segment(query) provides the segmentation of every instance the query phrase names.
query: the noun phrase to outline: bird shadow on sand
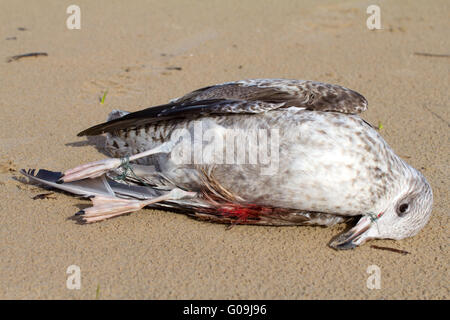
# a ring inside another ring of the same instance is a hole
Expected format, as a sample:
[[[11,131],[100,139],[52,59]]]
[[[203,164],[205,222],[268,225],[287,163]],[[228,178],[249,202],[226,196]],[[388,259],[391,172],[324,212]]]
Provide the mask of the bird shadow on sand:
[[[105,146],[106,137],[102,136],[86,136],[87,140],[67,143],[64,146],[77,147],[94,146],[99,152],[109,157],[110,157],[110,154],[106,151]]]

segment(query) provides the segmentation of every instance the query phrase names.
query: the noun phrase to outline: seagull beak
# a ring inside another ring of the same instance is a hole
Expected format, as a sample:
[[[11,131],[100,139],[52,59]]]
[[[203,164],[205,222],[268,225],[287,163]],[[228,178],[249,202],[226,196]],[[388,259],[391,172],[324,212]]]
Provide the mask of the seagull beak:
[[[330,244],[331,247],[338,250],[352,249],[361,244],[367,240],[365,233],[369,230],[372,223],[371,219],[367,216],[363,216],[353,228],[347,232],[340,235],[334,240]]]

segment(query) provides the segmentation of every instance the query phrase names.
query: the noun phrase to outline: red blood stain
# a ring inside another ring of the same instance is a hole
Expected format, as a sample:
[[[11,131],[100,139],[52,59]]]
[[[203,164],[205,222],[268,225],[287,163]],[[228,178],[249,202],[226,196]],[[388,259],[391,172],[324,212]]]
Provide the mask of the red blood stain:
[[[240,222],[245,222],[249,220],[259,220],[261,215],[269,214],[273,212],[273,208],[260,206],[261,205],[245,204],[227,204],[217,208],[217,213],[225,217],[237,219]]]

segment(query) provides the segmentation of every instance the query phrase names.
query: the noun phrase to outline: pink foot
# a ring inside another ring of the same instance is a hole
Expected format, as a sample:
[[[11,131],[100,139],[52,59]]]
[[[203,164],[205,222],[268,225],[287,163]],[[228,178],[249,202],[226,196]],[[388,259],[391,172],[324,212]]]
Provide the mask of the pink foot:
[[[122,161],[121,159],[111,158],[113,159],[107,159],[89,163],[87,164],[81,165],[75,168],[66,171],[63,175],[57,182],[58,183],[70,182],[84,179],[89,178],[95,178],[100,176],[113,169],[117,168],[121,165]]]
[[[101,196],[96,196],[92,198],[93,206],[78,212],[74,215],[81,216],[82,222],[89,223],[100,221],[127,213],[137,211],[146,206],[155,203],[163,201],[172,200],[186,199],[195,197],[198,193],[186,191],[176,188],[164,195],[151,199],[145,200],[129,199],[125,199],[113,197]]]

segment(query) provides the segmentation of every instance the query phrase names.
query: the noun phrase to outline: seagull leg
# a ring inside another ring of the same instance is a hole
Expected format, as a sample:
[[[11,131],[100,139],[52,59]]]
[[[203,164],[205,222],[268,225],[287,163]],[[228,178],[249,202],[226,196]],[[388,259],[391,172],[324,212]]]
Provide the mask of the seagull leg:
[[[163,201],[186,199],[195,197],[198,193],[194,192],[190,192],[175,188],[164,195],[148,200],[124,199],[101,196],[96,196],[92,198],[93,206],[78,212],[74,215],[81,216],[82,222],[89,223],[100,221],[117,216],[128,213],[140,210],[142,208],[148,205]]]
[[[84,179],[89,178],[95,178],[100,176],[113,169],[120,167],[125,159],[115,158],[110,158],[81,165],[72,169],[65,171],[63,175],[57,182],[58,183],[70,182]],[[162,144],[155,148],[130,156],[127,161],[131,161],[151,155],[159,153],[170,153],[174,144],[170,141]]]

